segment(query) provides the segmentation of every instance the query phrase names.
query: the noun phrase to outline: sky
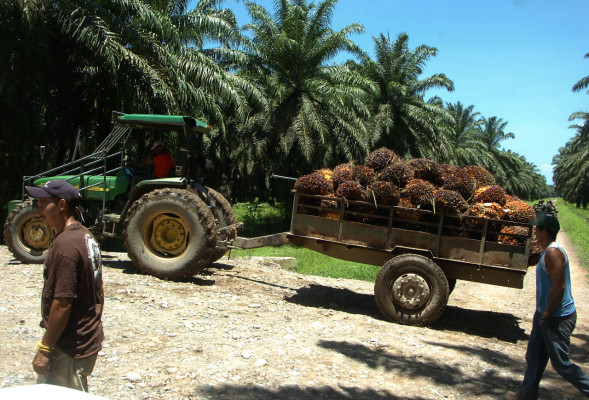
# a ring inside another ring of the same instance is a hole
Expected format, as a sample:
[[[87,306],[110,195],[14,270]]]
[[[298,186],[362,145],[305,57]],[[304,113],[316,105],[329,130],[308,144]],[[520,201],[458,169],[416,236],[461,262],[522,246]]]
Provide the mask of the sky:
[[[586,91],[572,92],[572,86],[580,79],[589,75],[589,58],[583,58],[589,51],[589,0],[345,0],[339,0],[334,11],[332,28],[337,31],[352,23],[361,23],[365,29],[364,33],[349,37],[373,57],[374,38],[384,33],[393,40],[402,32],[409,34],[409,48],[413,49],[422,44],[438,48],[438,55],[429,59],[421,79],[441,72],[454,82],[455,92],[439,91],[427,92],[426,97],[437,95],[447,102],[455,103],[459,101],[466,106],[474,105],[474,110],[488,118],[495,116],[508,122],[505,131],[515,133],[515,139],[507,139],[502,144],[503,149],[518,152],[536,166],[546,178],[548,184],[552,184],[552,159],[577,131],[569,128],[574,122],[567,120],[571,114],[578,111],[589,112],[589,97]],[[234,10],[239,26],[250,22],[243,1],[226,0],[223,6]],[[272,13],[274,0],[254,0]],[[333,62],[344,62],[348,55],[342,55]]]

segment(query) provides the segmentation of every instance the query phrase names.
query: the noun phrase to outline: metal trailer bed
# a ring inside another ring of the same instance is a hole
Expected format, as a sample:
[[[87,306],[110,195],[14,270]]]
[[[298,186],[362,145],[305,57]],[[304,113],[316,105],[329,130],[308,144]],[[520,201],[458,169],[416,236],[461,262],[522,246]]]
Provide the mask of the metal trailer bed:
[[[311,195],[295,192],[290,231],[268,236],[249,239],[237,238],[235,247],[244,249],[289,243],[340,259],[361,263],[382,266],[375,283],[375,297],[381,312],[391,321],[414,325],[432,324],[443,312],[457,279],[518,288],[523,288],[523,280],[527,270],[532,242],[532,227],[527,223],[493,220],[403,207],[379,205],[361,201],[350,201],[335,197]],[[517,233],[500,232],[506,226],[516,227]]]

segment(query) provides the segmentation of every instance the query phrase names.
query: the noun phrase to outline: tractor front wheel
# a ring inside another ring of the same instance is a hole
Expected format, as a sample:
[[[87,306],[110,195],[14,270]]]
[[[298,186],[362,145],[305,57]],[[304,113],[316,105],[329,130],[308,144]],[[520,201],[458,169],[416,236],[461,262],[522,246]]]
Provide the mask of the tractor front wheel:
[[[186,190],[165,188],[152,191],[142,196],[130,209],[125,224],[125,242],[128,253],[135,266],[143,273],[170,279],[190,277],[207,266],[210,261],[216,246],[216,234],[214,217],[207,206],[197,195]]]
[[[31,202],[24,202],[17,205],[7,218],[4,227],[4,237],[6,245],[16,259],[24,263],[35,264],[40,264],[44,262],[47,250],[53,238],[54,234],[53,229],[49,227],[38,213],[36,208],[33,208]]]

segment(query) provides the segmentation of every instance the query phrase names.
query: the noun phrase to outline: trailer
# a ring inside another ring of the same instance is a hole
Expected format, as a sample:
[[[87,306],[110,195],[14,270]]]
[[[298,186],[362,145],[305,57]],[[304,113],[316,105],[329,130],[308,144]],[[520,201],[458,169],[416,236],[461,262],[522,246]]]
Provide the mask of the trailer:
[[[394,322],[411,325],[425,325],[433,323],[443,312],[447,304],[449,295],[458,279],[516,288],[523,288],[523,280],[528,268],[532,243],[532,228],[530,224],[466,216],[433,210],[425,210],[376,204],[328,196],[321,196],[294,192],[290,231],[251,239],[238,237],[235,242],[235,248],[246,249],[290,243],[339,259],[378,266],[382,266],[375,281],[374,292],[377,305],[384,316]],[[500,232],[505,226],[522,226],[518,233]]]

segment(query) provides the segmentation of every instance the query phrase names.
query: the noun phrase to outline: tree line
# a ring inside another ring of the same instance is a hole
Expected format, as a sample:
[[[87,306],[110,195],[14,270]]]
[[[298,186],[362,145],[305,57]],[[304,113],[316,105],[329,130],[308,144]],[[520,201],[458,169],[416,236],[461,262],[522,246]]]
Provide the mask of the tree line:
[[[440,163],[485,166],[508,192],[523,198],[537,198],[546,193],[546,183],[538,168],[520,155],[501,146],[515,135],[507,129],[508,122],[497,116],[481,116],[472,105],[445,102],[439,97],[426,98],[429,89],[454,90],[453,81],[443,73],[422,77],[427,62],[438,53],[436,48],[424,44],[411,48],[408,34],[374,37],[374,57],[356,45],[350,36],[364,32],[361,24],[351,24],[338,31],[331,27],[337,0],[309,3],[305,0],[278,0],[270,11],[252,1],[245,4],[252,22],[240,28],[233,12],[217,0],[201,0],[190,10],[188,0],[5,0],[0,3],[0,124],[2,148],[0,160],[6,172],[0,179],[0,201],[4,204],[21,193],[21,178],[71,159],[74,141],[81,130],[92,148],[109,133],[111,111],[190,115],[208,122],[213,128],[203,145],[215,164],[215,182],[223,185],[231,200],[273,199],[288,196],[288,191],[269,182],[271,172],[296,177],[317,169],[351,161],[362,162],[371,149],[386,146],[404,158],[428,158]],[[562,191],[577,172],[564,162],[579,162],[575,152],[587,145],[587,114],[579,143],[568,145],[557,158],[556,176]],[[148,146],[136,137],[134,145],[138,152]],[[349,54],[349,61],[334,63],[336,55]],[[39,153],[40,145],[49,149],[42,160]]]
[[[570,127],[577,131],[574,136],[560,149],[558,154],[553,158],[554,172],[554,180],[556,189],[562,196],[565,200],[574,204],[578,207],[586,208],[589,203],[589,113],[580,111],[572,114],[569,119],[571,121],[580,120],[580,124],[575,124]],[[589,75],[579,80],[573,87],[573,91],[577,92],[589,88]],[[589,53],[584,56],[589,59]]]

